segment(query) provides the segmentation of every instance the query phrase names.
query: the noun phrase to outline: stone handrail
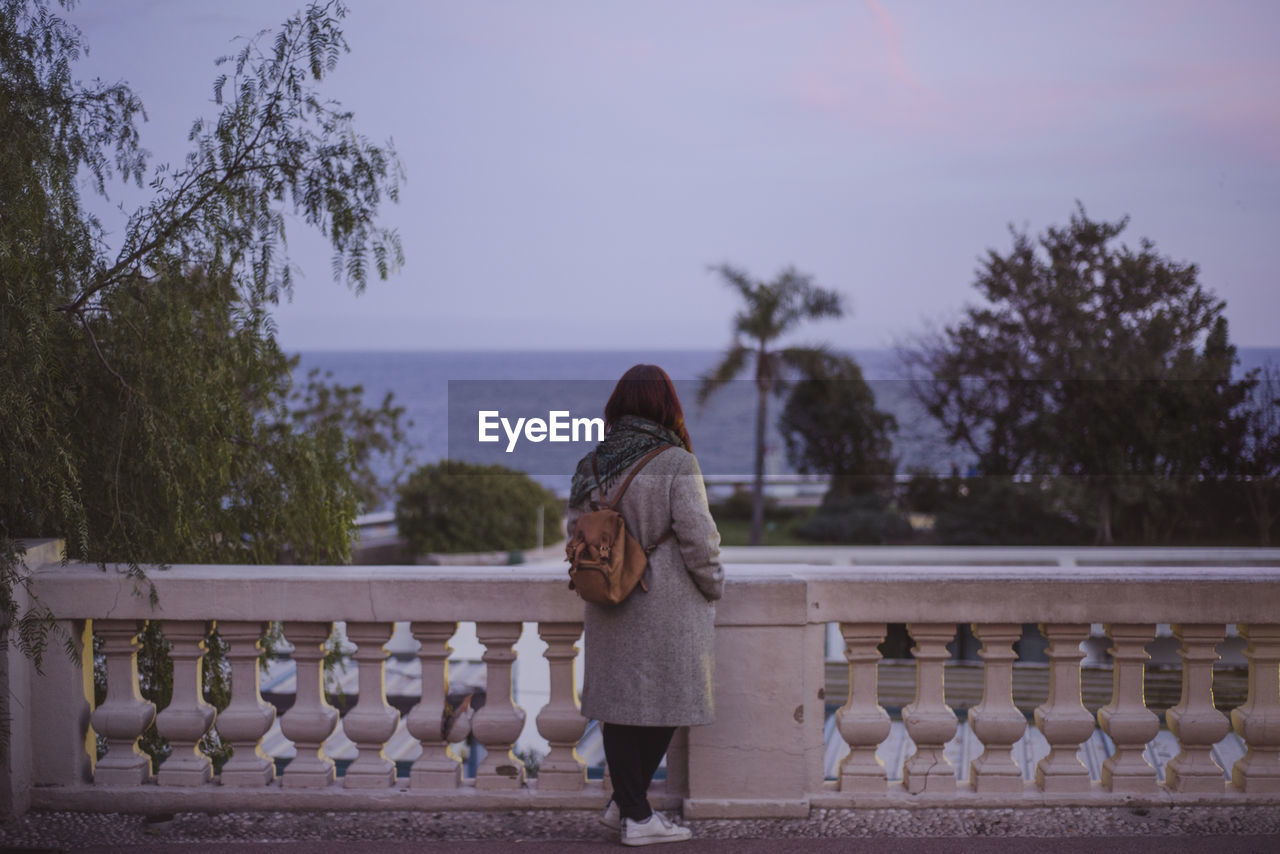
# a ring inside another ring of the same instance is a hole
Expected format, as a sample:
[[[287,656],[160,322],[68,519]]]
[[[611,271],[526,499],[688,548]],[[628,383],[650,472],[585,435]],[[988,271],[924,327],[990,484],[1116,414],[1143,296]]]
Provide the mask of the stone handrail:
[[[726,594],[717,611],[717,723],[679,734],[657,802],[682,806],[686,817],[806,815],[812,806],[893,805],[909,806],[1158,803],[1280,803],[1280,558],[1267,550],[1197,553],[1149,549],[1130,561],[1119,549],[1049,560],[1017,551],[984,550],[979,564],[937,550],[869,563],[867,557],[764,564],[728,563]],[[599,808],[607,782],[588,780],[575,748],[587,725],[577,708],[573,674],[583,612],[560,567],[288,566],[179,566],[150,569],[158,606],[121,572],[52,561],[35,568],[35,592],[79,645],[76,662],[51,653],[40,676],[10,652],[5,660],[15,747],[7,761],[2,789],[9,813],[27,808],[119,810],[345,808]],[[488,752],[473,778],[465,778],[442,730],[450,638],[460,621],[475,621],[488,675],[486,704],[471,720],[471,734]],[[510,751],[528,713],[512,701],[513,646],[524,622],[537,622],[551,672],[550,701],[537,715],[537,729],[552,747],[533,781]],[[401,721],[382,690],[386,643],[396,622],[409,622],[423,670],[421,699],[406,715],[407,730],[424,748],[406,777],[398,777],[383,748]],[[1161,722],[1143,701],[1144,663],[1158,624],[1170,624],[1181,643],[1182,697],[1165,715],[1181,749],[1161,780],[1143,755]],[[966,720],[984,748],[966,769],[953,768],[945,749],[961,722],[944,700],[948,650],[958,624],[970,624],[982,646],[982,699]],[[298,755],[279,776],[260,744],[278,711],[260,697],[256,660],[267,623],[282,622],[297,665],[297,698],[280,717],[280,727]],[[1029,725],[1012,700],[1015,643],[1026,624],[1039,624],[1048,641],[1048,699],[1034,711],[1034,725],[1049,747],[1031,773],[1017,764],[1012,750]],[[359,753],[340,779],[321,746],[338,725],[338,712],[324,699],[321,658],[335,621],[345,622],[362,688],[340,725]],[[905,623],[915,644],[915,696],[896,725],[880,703],[877,688],[878,647],[891,623]],[[174,648],[174,700],[160,713],[138,693],[135,637],[147,620],[157,620]],[[828,624],[839,624],[850,676],[835,724],[848,752],[834,781],[824,781],[825,641]],[[1081,643],[1096,623],[1105,624],[1114,663],[1111,701],[1093,715],[1081,704]],[[1213,665],[1229,625],[1244,639],[1249,696],[1227,716],[1212,703]],[[218,714],[202,700],[199,676],[206,635],[214,628],[230,648],[232,703]],[[897,781],[875,754],[894,726],[904,726],[914,746]],[[1093,781],[1075,753],[1100,725],[1115,748]],[[136,744],[152,719],[174,750],[157,771]],[[105,703],[92,710],[91,634],[101,639],[109,685]],[[236,751],[217,776],[197,744],[212,726]],[[1219,767],[1211,751],[1233,729],[1247,750],[1230,768]],[[109,743],[105,757],[95,760],[94,731]]]

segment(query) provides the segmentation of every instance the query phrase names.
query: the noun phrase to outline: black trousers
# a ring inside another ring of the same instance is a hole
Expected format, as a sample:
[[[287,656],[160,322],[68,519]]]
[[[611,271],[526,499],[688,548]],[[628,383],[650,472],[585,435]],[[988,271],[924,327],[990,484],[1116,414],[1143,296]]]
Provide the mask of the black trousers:
[[[653,813],[647,798],[647,791],[675,732],[675,727],[650,727],[603,723],[603,744],[614,791],[613,800],[618,806],[622,817],[642,822]]]

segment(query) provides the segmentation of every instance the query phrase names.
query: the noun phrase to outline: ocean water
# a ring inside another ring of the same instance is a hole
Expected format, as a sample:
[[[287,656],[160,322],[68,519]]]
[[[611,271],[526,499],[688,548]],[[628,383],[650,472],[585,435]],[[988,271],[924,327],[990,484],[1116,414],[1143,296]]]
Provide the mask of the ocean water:
[[[644,362],[661,365],[677,383],[694,447],[705,474],[746,478],[753,472],[755,388],[750,381],[733,382],[700,407],[696,400],[697,379],[720,360],[720,350],[655,351],[536,351],[307,352],[300,354],[299,377],[315,367],[343,385],[363,385],[367,404],[377,406],[390,391],[412,425],[406,431],[417,463],[434,462],[447,457],[477,462],[496,462],[527,472],[555,490],[565,492],[574,463],[593,443],[536,444],[521,440],[511,453],[503,431],[497,430],[497,443],[477,444],[476,411],[479,406],[492,407],[511,417],[546,417],[551,410],[569,410],[574,417],[598,417],[617,378],[630,366]],[[904,368],[896,353],[889,350],[850,350],[876,395],[877,407],[894,414],[899,424],[894,446],[900,473],[919,466],[945,472],[955,465],[964,471],[972,461],[962,449],[947,447],[937,426],[912,397]],[[766,447],[766,473],[792,473],[775,421],[784,400],[771,399]],[[1280,348],[1240,348],[1240,372],[1267,364],[1280,367]]]
[[[476,443],[476,398],[507,414],[545,417],[550,409],[570,410],[574,417],[599,417],[617,378],[631,366],[643,362],[661,365],[675,381],[696,453],[705,474],[748,478],[753,471],[755,386],[747,380],[732,382],[700,407],[696,400],[697,379],[720,360],[719,350],[690,351],[524,352],[302,352],[298,376],[317,368],[343,385],[362,384],[368,405],[377,405],[390,391],[412,425],[407,432],[417,462],[422,463],[448,458],[500,463],[526,472],[562,492],[575,463],[594,443],[574,443],[554,447],[520,442],[514,452],[507,454],[505,433],[495,431],[501,440],[485,447]],[[933,460],[937,434],[909,397],[896,355],[889,350],[852,352],[877,395],[877,405],[898,415],[901,445],[912,447],[911,461]],[[769,430],[766,443],[766,472],[793,472],[775,423],[783,398],[770,399]],[[916,437],[921,424],[931,429]]]

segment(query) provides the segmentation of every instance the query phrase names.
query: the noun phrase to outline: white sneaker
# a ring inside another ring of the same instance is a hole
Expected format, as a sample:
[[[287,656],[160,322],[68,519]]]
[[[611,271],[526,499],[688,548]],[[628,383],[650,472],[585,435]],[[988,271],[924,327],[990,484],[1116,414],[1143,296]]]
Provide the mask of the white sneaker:
[[[622,819],[620,813],[620,809],[616,803],[611,800],[608,804],[603,812],[598,819],[601,824],[615,831],[621,830],[622,824]]]
[[[683,841],[689,839],[693,832],[688,828],[676,825],[659,812],[655,812],[645,821],[624,820],[621,841],[623,845],[634,846]]]

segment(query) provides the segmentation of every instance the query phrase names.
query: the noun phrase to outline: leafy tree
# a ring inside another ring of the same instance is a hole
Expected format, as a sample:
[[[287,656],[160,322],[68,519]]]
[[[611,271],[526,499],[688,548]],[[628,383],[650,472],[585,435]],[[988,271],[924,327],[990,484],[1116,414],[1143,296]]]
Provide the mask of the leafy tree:
[[[855,361],[845,356],[831,356],[813,373],[792,385],[778,422],[791,464],[801,473],[825,473],[832,477],[823,503],[839,502],[854,496],[891,487],[897,461],[892,456],[892,435],[898,430],[895,417],[876,408],[874,394]]]
[[[1249,509],[1258,533],[1259,545],[1270,546],[1272,529],[1280,518],[1280,375],[1272,364],[1267,364],[1260,373],[1243,406],[1242,416],[1243,426],[1235,452],[1229,457],[1233,462],[1231,473],[1242,480]]]
[[[300,561],[345,561],[359,502],[362,452],[347,441],[350,417],[321,415],[328,403],[291,410],[290,362],[278,348],[269,309],[293,287],[284,233],[291,217],[320,230],[332,245],[334,274],[359,293],[372,273],[385,277],[402,261],[398,236],[375,223],[381,204],[396,198],[400,173],[393,151],[357,134],[350,114],[320,96],[319,86],[347,48],[339,25],[346,11],[339,2],[313,4],[270,37],[247,41],[214,84],[217,117],[194,122],[188,158],[152,172],[149,200],[133,211],[117,239],[83,206],[82,189],[102,194],[115,175],[141,184],[148,170],[136,127],[143,105],[125,84],[78,83],[71,66],[84,49],[80,32],[52,12],[47,0],[0,0],[0,125],[6,129],[0,156],[0,523],[3,612],[22,621],[12,590],[27,578],[15,537],[65,537],[72,558],[131,564],[185,561],[273,562],[286,547]],[[27,652],[39,656],[45,634],[25,631],[18,637]]]
[[[985,476],[1033,472],[1080,477],[1092,498],[1097,543],[1112,543],[1113,502],[1127,502],[1141,507],[1146,538],[1168,537],[1189,483],[1216,464],[1235,428],[1229,415],[1247,391],[1247,381],[1232,380],[1236,349],[1229,343],[1223,303],[1199,284],[1197,267],[1160,256],[1145,238],[1136,250],[1115,243],[1128,221],[1093,222],[1080,206],[1065,228],[1050,228],[1037,240],[1014,230],[1012,250],[1005,256],[989,250],[974,284],[986,302],[966,310],[962,319],[908,355],[910,363],[925,374],[914,387],[926,410],[944,426],[949,441],[971,450]]]
[[[837,292],[815,286],[811,277],[788,267],[770,282],[753,280],[744,271],[726,264],[714,268],[727,285],[735,289],[742,298],[744,306],[733,318],[733,341],[718,363],[701,378],[698,399],[701,405],[718,389],[738,376],[753,362],[757,393],[754,466],[753,505],[750,543],[760,545],[763,528],[764,504],[763,478],[768,395],[781,390],[788,368],[807,376],[827,360],[825,349],[808,346],[775,347],[776,342],[804,321],[843,315],[842,299]]]
[[[534,547],[538,539],[538,508],[542,507],[542,535],[544,543],[553,543],[562,538],[562,502],[550,491],[524,473],[498,465],[482,465],[446,460],[440,463],[425,465],[412,474],[401,488],[396,510],[396,522],[412,553],[448,552],[517,551]]]

